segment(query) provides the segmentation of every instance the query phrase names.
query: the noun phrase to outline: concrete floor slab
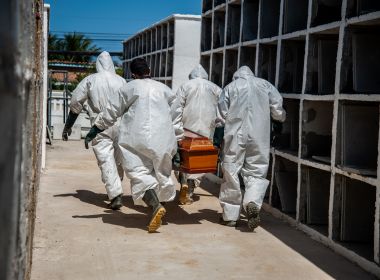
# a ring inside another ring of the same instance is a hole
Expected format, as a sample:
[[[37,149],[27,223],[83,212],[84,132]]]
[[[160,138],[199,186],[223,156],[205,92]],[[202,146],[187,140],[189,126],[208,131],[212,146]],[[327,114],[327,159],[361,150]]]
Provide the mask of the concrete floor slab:
[[[124,206],[118,213],[107,209],[107,198],[92,151],[85,150],[82,142],[65,142],[57,141],[48,149],[47,167],[41,179],[38,202],[32,273],[32,280],[44,279],[193,279],[372,279],[373,277],[342,257],[320,244],[312,240],[308,236],[266,213],[262,214],[262,225],[255,233],[247,232],[243,220],[236,229],[224,227],[218,224],[220,209],[217,197],[218,186],[208,182],[196,190],[196,202],[190,206],[178,206],[176,202],[167,204],[168,214],[159,233],[148,234],[146,228],[149,218],[145,207],[135,207],[131,199],[128,180],[124,180]]]

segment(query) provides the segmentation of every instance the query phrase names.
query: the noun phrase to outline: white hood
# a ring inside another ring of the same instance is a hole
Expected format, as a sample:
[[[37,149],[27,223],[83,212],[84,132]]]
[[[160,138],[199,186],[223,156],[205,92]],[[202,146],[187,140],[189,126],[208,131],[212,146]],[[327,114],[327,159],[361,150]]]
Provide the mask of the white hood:
[[[208,80],[208,75],[204,68],[200,65],[197,65],[192,71],[189,76],[190,79],[193,79],[200,78]]]
[[[254,73],[251,70],[248,66],[242,66],[242,67],[238,69],[235,73],[233,77],[233,80],[236,80],[240,78],[245,79],[252,78],[250,77],[255,77]]]
[[[98,73],[106,72],[115,73],[115,68],[111,57],[109,53],[105,51],[98,56],[96,63],[96,68]]]

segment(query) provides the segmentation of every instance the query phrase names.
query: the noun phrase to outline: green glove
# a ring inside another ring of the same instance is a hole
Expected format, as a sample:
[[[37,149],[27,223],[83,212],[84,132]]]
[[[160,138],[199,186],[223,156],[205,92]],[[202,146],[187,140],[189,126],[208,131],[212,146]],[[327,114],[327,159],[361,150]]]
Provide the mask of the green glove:
[[[79,115],[80,114],[76,114],[71,111],[70,112],[67,118],[64,129],[62,133],[62,140],[64,141],[68,141],[68,137],[71,135],[72,131],[72,127],[74,124]]]
[[[219,148],[220,148],[223,142],[224,136],[224,127],[216,127],[215,130],[213,138],[213,145]]]
[[[94,125],[90,130],[88,134],[86,135],[85,140],[85,145],[86,149],[89,149],[89,144],[97,135],[98,134],[104,131],[104,130],[99,129],[99,128]]]
[[[177,151],[172,160],[172,163],[174,167],[179,168],[181,163],[181,160],[179,147],[178,145]]]

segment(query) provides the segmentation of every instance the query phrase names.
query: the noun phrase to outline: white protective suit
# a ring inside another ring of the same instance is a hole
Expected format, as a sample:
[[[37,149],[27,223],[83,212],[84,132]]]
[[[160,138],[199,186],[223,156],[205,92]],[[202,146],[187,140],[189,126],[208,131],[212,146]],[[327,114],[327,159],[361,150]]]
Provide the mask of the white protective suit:
[[[187,82],[180,87],[177,93],[176,100],[172,107],[172,113],[173,121],[178,141],[184,138],[184,128],[208,138],[212,140],[214,135],[215,128],[218,115],[218,101],[222,90],[216,85],[208,80],[208,75],[202,66],[198,65],[190,74],[190,81]]]
[[[73,93],[70,106],[71,111],[78,114],[82,111],[87,101],[91,124],[93,125],[98,114],[105,108],[109,107],[108,103],[118,101],[118,90],[127,83],[123,78],[116,74],[113,62],[108,52],[103,52],[97,57],[96,65],[97,73],[90,75],[81,81]],[[97,135],[97,137],[93,140],[92,145],[102,176],[102,180],[105,185],[110,200],[123,193],[117,165],[121,160],[121,154],[117,144],[118,138],[118,125],[115,125]]]
[[[186,129],[213,140],[214,133],[219,114],[218,113],[218,102],[222,89],[208,80],[208,74],[201,65],[197,65],[189,75],[190,80],[181,86],[177,92],[176,99],[172,107],[172,118],[178,142],[184,138],[184,129]],[[188,174],[182,173],[185,180],[194,179],[197,185],[200,183],[200,179],[204,174]]]
[[[274,120],[285,122],[286,114],[282,106],[283,101],[282,97],[274,86],[265,80],[255,77],[251,70],[246,66],[242,66],[234,75],[234,81],[225,88],[221,96],[219,103],[219,108],[222,116],[225,120],[224,155],[222,166],[224,177],[224,182],[221,187],[220,194],[220,200],[223,211],[223,219],[226,221],[237,221],[240,215],[241,205],[245,208],[249,202],[254,202],[257,206],[261,207],[269,182],[266,178],[269,164],[270,150],[270,125],[271,115]],[[241,190],[238,175],[240,173],[244,181],[245,187],[245,191],[244,198]]]
[[[135,205],[145,205],[142,199],[146,191],[150,189],[154,189],[161,203],[175,199],[176,192],[174,184],[171,178],[172,164],[172,159],[176,152],[177,146],[174,128],[172,122],[170,109],[175,97],[170,88],[159,82],[149,79],[140,79],[130,82],[119,91],[119,100],[100,114],[95,124],[100,129],[105,129],[113,125],[116,121],[118,117],[122,117],[120,125],[119,145],[123,155],[123,165],[127,176],[131,181],[132,195]]]

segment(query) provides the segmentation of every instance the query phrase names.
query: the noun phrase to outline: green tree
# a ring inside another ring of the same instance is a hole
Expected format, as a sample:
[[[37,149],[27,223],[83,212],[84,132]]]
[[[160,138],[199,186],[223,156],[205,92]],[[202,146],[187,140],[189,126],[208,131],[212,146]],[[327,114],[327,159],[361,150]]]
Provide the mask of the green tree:
[[[49,34],[49,40],[48,44],[49,46],[49,50],[64,51],[79,51],[83,52],[90,51],[96,52],[101,50],[97,47],[89,37],[88,39],[85,35],[73,32],[75,33],[71,33],[65,34],[63,38],[59,38],[54,34]],[[61,60],[73,62],[90,62],[92,58],[91,56],[78,55],[66,54],[49,54],[49,60]]]

